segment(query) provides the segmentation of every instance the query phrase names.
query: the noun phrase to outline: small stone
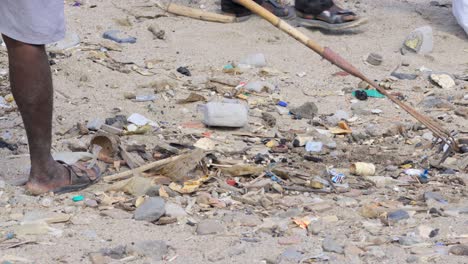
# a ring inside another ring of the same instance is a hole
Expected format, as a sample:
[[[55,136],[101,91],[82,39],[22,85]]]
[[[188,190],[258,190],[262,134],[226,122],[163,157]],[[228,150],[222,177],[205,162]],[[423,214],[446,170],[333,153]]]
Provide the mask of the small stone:
[[[318,221],[310,223],[307,227],[308,232],[314,235],[318,235],[320,232],[324,230],[324,226],[323,225],[320,221]]]
[[[327,237],[323,240],[322,245],[322,247],[324,251],[329,252],[334,252],[340,254],[344,254],[344,247],[336,242],[336,241],[329,237]]]
[[[338,198],[337,205],[341,207],[354,207],[358,205],[358,201],[355,199],[348,197],[343,197],[339,199]]]
[[[89,260],[90,260],[92,264],[107,264],[111,262],[112,260],[109,258],[105,256],[100,253],[90,253],[89,256]]]
[[[407,263],[415,263],[419,262],[419,257],[414,255],[411,255],[407,257],[406,260]]]
[[[287,248],[278,258],[277,264],[278,263],[298,263],[302,260],[303,256],[303,253],[293,248]]]
[[[383,258],[387,255],[386,254],[380,247],[376,246],[371,246],[373,247],[367,247],[366,255],[372,256],[378,258]]]
[[[379,209],[378,206],[374,205],[370,204],[372,205],[364,205],[359,211],[360,213],[363,217],[372,219],[377,218],[381,215],[382,211],[382,210]]]
[[[288,115],[290,111],[289,110],[288,108],[279,106],[275,106],[275,107],[277,111],[280,115]]]
[[[325,224],[331,223],[335,223],[339,221],[338,217],[335,215],[327,215],[329,216],[325,216],[321,218],[321,221]]]
[[[464,245],[462,244],[460,245],[456,245],[451,247],[449,251],[449,253],[454,254],[452,255],[464,256],[468,256],[468,245]]]
[[[389,222],[397,222],[405,219],[409,219],[410,217],[407,211],[403,210],[396,210],[398,211],[393,211],[395,212],[388,213],[387,218]]]
[[[301,237],[297,236],[291,236],[287,237],[283,237],[278,240],[278,244],[281,245],[293,245],[301,243],[302,241]]]
[[[311,119],[313,119],[317,113],[318,111],[318,109],[314,102],[308,102],[296,108],[290,109],[290,112],[298,118]]]
[[[344,249],[344,253],[347,260],[349,260],[345,263],[361,263],[360,258],[360,257],[364,252],[363,250],[358,247],[354,245],[346,245]]]
[[[93,130],[96,131],[100,129],[103,124],[105,124],[105,119],[100,118],[96,118],[91,120],[87,122],[87,127],[89,130]]]
[[[43,197],[45,198],[41,199],[40,204],[41,206],[45,207],[49,208],[48,207],[52,206],[53,202],[53,199],[50,197]]]
[[[224,232],[224,226],[218,221],[210,219],[205,219],[207,220],[202,220],[197,226],[196,233],[199,235],[203,235],[218,234]]]
[[[134,215],[134,219],[140,221],[147,221],[152,222],[156,221],[162,216],[165,214],[165,200],[159,197],[149,197],[145,199],[145,201],[135,210]]]
[[[98,206],[98,204],[96,200],[90,199],[86,199],[88,200],[85,200],[84,204],[88,207],[93,208],[97,208]]]
[[[6,185],[5,181],[1,180],[0,181],[0,190],[4,190],[6,186]]]
[[[133,216],[129,213],[122,210],[114,209],[110,209],[112,210],[105,210],[100,212],[101,215],[110,217],[114,219],[121,219],[119,220],[126,219],[131,219],[132,217]]]
[[[429,141],[432,141],[434,137],[433,138],[433,133],[431,132],[427,132],[423,134],[422,137],[423,138]]]
[[[351,117],[350,116],[347,112],[342,110],[338,110],[331,116],[327,118],[327,122],[331,124],[332,125],[338,125],[338,121],[339,122],[343,120],[347,120]]]
[[[129,247],[128,251],[133,255],[136,255],[144,257],[148,257],[152,259],[154,261],[161,261],[168,252],[168,248],[167,244],[163,241],[159,240],[149,240],[145,241],[142,241],[136,242],[133,246]]]
[[[64,207],[64,212],[67,214],[72,214],[76,212],[77,208],[74,206],[68,206]]]
[[[113,248],[105,248],[100,250],[100,251],[103,255],[108,256],[113,259],[121,259],[127,256],[127,247],[123,245],[120,245]]]
[[[423,225],[421,225],[417,227],[418,235],[424,238],[430,238],[435,237],[438,233],[439,229],[435,229],[429,226]]]
[[[400,245],[407,246],[411,246],[415,244],[418,244],[422,242],[420,238],[414,235],[414,232],[413,234],[409,234],[405,236],[400,237],[398,238],[398,242]]]
[[[440,194],[436,192],[425,192],[423,196],[426,203],[427,201],[433,200],[443,204],[447,204],[448,203],[446,199]]]
[[[327,211],[333,208],[333,205],[330,203],[326,202],[323,202],[314,204],[308,205],[306,205],[305,208],[306,210],[319,213]]]
[[[168,216],[179,218],[179,217],[183,217],[187,216],[187,214],[185,210],[179,205],[171,202],[167,202],[165,206],[165,211],[166,211],[165,215]]]

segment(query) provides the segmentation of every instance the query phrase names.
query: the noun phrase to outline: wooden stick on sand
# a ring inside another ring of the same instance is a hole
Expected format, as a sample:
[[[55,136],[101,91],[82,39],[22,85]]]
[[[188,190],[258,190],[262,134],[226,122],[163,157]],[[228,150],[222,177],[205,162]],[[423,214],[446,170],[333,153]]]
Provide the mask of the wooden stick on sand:
[[[236,17],[232,16],[219,14],[198,9],[188,7],[171,3],[166,6],[162,4],[157,4],[160,8],[172,14],[178,15],[206,21],[224,23],[231,23],[236,22]]]

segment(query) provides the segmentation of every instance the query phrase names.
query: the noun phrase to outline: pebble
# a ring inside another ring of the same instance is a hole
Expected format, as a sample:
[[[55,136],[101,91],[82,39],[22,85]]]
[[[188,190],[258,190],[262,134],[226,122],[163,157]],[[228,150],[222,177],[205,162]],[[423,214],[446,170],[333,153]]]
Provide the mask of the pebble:
[[[112,260],[109,258],[105,256],[100,253],[90,253],[89,255],[89,259],[92,264],[106,264],[111,262]]]
[[[425,225],[421,225],[417,227],[418,235],[424,238],[430,238],[434,237],[438,234],[439,230],[440,229],[435,229],[429,226]]]
[[[392,212],[387,215],[387,218],[389,222],[397,222],[401,220],[408,219],[410,217],[407,211],[403,210],[398,210],[393,212]]]
[[[419,262],[419,257],[414,255],[411,255],[407,257],[406,260],[407,263],[415,263]]]
[[[421,239],[413,234],[406,234],[408,235],[404,236],[398,238],[398,242],[400,245],[407,246],[411,246],[415,244],[418,244],[422,242]]]
[[[159,197],[149,197],[145,199],[145,201],[135,210],[134,215],[134,219],[140,221],[145,221],[152,222],[156,221],[160,218],[165,214],[165,200]]]
[[[301,237],[297,236],[291,236],[287,237],[283,237],[278,240],[278,244],[281,245],[293,245],[301,243],[302,241]]]
[[[386,254],[382,249],[381,247],[377,246],[373,246],[371,247],[367,247],[366,255],[372,256],[378,258],[383,258],[387,255]]]
[[[101,215],[110,217],[114,219],[121,219],[119,220],[126,219],[131,219],[132,217],[133,216],[129,213],[122,210],[114,209],[110,209],[112,210],[105,210],[100,212]]]
[[[298,263],[302,260],[303,256],[303,253],[293,248],[287,248],[278,258],[277,264],[278,263]]]
[[[168,246],[165,241],[157,240],[145,240],[147,241],[143,241],[135,242],[135,244],[129,247],[127,251],[131,254],[134,255],[145,256],[150,258],[154,261],[159,261],[163,260],[164,256],[168,254]]]
[[[49,207],[53,205],[53,200],[54,202],[53,198],[49,197],[45,197],[41,199],[40,204],[41,206],[49,208],[47,207]]]
[[[425,201],[427,202],[431,200],[433,200],[443,204],[447,204],[447,200],[440,194],[436,192],[425,192],[423,196]]]
[[[206,235],[223,233],[225,230],[224,226],[218,221],[210,219],[205,219],[207,220],[202,220],[197,226],[196,233],[199,235]]]
[[[462,245],[456,245],[451,247],[449,251],[449,253],[454,254],[452,255],[464,256],[468,256],[468,245],[460,244]]]
[[[290,109],[290,112],[298,118],[311,119],[313,119],[317,113],[318,111],[318,107],[312,102],[307,102],[300,106],[295,108]]]
[[[84,204],[88,207],[93,208],[97,208],[98,206],[98,204],[96,200],[90,199],[86,199],[88,200],[85,200]]]
[[[323,240],[322,245],[322,247],[324,251],[329,252],[334,252],[340,254],[344,254],[344,247],[336,242],[336,241],[329,237],[327,237]]]
[[[0,190],[4,190],[6,186],[6,185],[5,181],[1,180],[0,181]]]
[[[97,118],[89,120],[87,124],[87,128],[90,130],[96,131],[100,129],[102,125],[106,124],[105,123],[105,120],[102,118]]]
[[[168,216],[179,218],[179,217],[183,217],[187,216],[187,214],[185,210],[179,205],[171,202],[167,202],[165,206],[165,215]]]
[[[358,205],[358,201],[355,199],[348,197],[341,197],[343,198],[339,198],[337,202],[337,205],[341,207],[354,207]]]

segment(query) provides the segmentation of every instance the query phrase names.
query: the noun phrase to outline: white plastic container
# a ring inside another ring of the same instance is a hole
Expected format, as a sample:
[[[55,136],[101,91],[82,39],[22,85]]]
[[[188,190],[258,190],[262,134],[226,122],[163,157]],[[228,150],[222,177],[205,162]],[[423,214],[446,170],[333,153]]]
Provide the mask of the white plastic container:
[[[244,105],[239,103],[227,102],[209,102],[203,107],[203,111],[204,117],[203,123],[208,126],[229,127],[242,127],[246,125],[248,121],[248,108]]]
[[[453,0],[452,3],[452,11],[458,23],[465,31],[468,35],[468,0]]]
[[[265,56],[261,53],[254,53],[256,54],[251,54],[244,58],[239,62],[239,64],[244,65],[248,65],[252,67],[256,67],[261,68],[259,67],[264,67],[267,65]]]

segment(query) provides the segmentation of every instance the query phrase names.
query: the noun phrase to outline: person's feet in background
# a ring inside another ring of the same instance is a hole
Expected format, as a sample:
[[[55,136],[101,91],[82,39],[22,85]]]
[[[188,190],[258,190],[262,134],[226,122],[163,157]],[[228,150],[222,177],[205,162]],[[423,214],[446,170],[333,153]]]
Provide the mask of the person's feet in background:
[[[277,16],[283,19],[290,19],[295,17],[295,13],[292,6],[285,4],[283,0],[254,0],[257,4],[261,5],[268,10]],[[236,3],[235,4],[236,0],[221,0],[221,10],[226,14],[233,15],[237,17],[239,21],[244,21],[248,19],[252,14],[252,12],[241,5]]]
[[[277,16],[283,19],[288,19],[296,17],[299,25],[307,27],[321,28],[329,30],[338,30],[345,29],[357,26],[361,24],[365,21],[357,16],[353,11],[345,10],[335,4],[333,0],[296,0],[294,9],[281,0],[253,0],[257,3],[261,5]],[[245,20],[252,15],[251,11],[236,3],[236,0],[221,0],[221,8],[224,13],[234,15],[239,18],[239,22]]]

